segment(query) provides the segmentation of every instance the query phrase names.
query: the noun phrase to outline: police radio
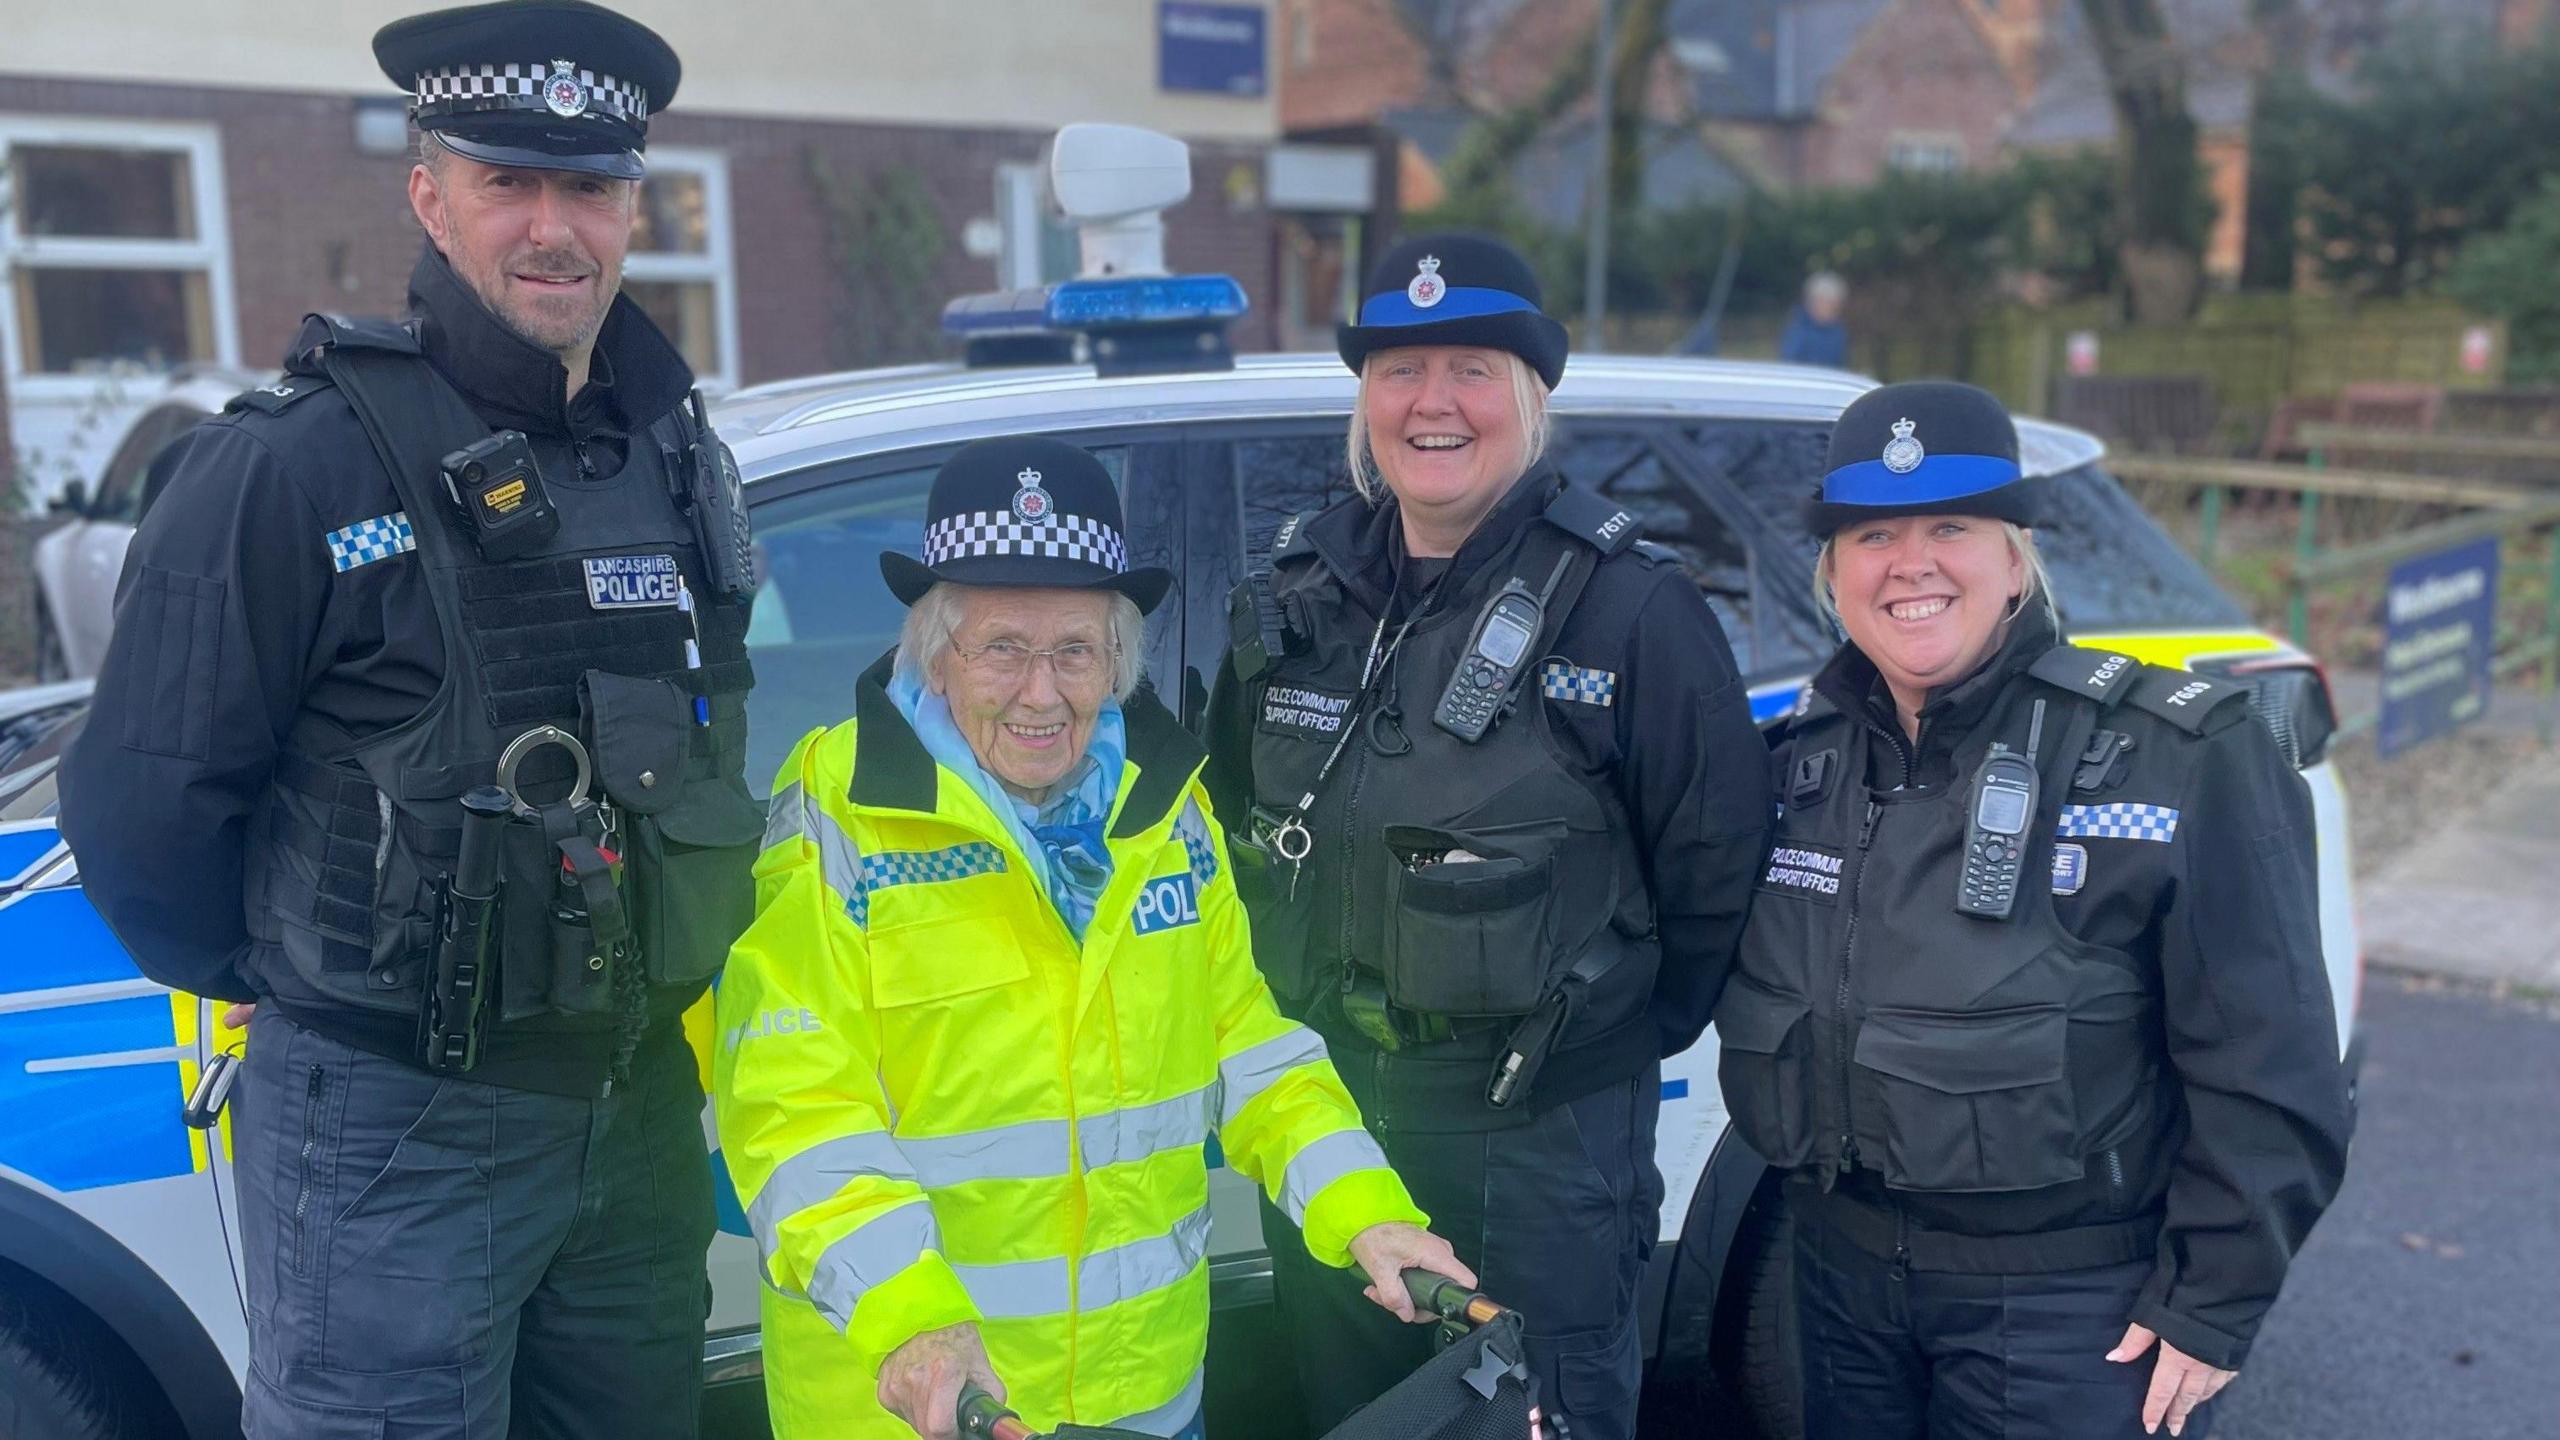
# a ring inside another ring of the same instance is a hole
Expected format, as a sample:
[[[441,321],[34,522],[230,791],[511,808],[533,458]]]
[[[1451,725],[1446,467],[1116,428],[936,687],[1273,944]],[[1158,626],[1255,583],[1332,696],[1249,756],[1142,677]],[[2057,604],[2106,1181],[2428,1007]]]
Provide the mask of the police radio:
[[[1478,742],[1510,703],[1514,689],[1529,660],[1531,646],[1543,623],[1546,604],[1570,563],[1571,557],[1560,560],[1543,591],[1534,593],[1515,576],[1483,607],[1466,649],[1432,712],[1435,723],[1467,743]]]
[[[441,469],[446,490],[484,561],[503,562],[524,556],[551,542],[559,530],[559,517],[524,433],[505,429],[443,457]]]
[[[1986,919],[2006,919],[2012,912],[2023,867],[2028,829],[2037,808],[2039,778],[2035,763],[2046,702],[2039,698],[2035,703],[2025,755],[1993,742],[1975,777],[1970,803],[1956,910]]]
[[[756,588],[751,526],[743,503],[742,482],[732,453],[710,428],[704,402],[698,389],[690,396],[690,412],[693,423],[687,500],[697,539],[704,558],[710,590],[717,599],[742,603],[752,599]]]

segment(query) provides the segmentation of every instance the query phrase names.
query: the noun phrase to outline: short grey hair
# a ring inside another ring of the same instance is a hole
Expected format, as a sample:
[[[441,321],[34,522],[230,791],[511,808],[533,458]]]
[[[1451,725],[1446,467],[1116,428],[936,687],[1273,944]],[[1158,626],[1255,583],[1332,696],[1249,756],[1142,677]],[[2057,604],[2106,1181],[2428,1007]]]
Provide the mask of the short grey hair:
[[[938,581],[909,609],[901,630],[895,665],[897,673],[929,689],[933,668],[950,648],[970,589],[988,589]],[[1114,700],[1125,701],[1135,692],[1141,676],[1144,642],[1144,617],[1135,602],[1125,594],[1110,592],[1108,631],[1113,657],[1112,693]]]
[[[1842,276],[1831,270],[1822,270],[1814,273],[1807,279],[1804,289],[1808,298],[1826,298],[1837,301],[1845,298],[1848,286]]]
[[[1551,429],[1547,388],[1535,370],[1516,354],[1500,351],[1508,365],[1513,398],[1525,439],[1521,468],[1523,474],[1543,457],[1549,442]],[[1358,389],[1346,436],[1346,457],[1349,474],[1358,493],[1373,503],[1381,498],[1382,476],[1375,465],[1365,421],[1365,403],[1369,357],[1364,357]]]
[[[2059,625],[2049,572],[2040,554],[2032,530],[2002,519],[1999,523],[2014,556],[2021,561],[2024,573],[2022,589],[2017,599],[2020,612],[2029,604],[2040,604],[2049,622]],[[1813,566],[1812,594],[1820,614],[1839,632],[1844,633],[1832,578],[1837,532],[1823,538]]]

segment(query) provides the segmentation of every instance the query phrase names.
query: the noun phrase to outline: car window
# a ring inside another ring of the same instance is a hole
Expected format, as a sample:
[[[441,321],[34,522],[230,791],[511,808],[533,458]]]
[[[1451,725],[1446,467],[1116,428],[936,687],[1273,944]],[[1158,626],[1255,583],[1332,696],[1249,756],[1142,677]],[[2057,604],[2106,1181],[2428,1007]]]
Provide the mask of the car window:
[[[793,746],[810,730],[839,723],[853,714],[854,688],[860,674],[896,643],[906,612],[880,576],[879,555],[889,550],[920,554],[927,498],[933,475],[947,451],[905,460],[895,458],[830,477],[777,477],[756,488],[794,492],[754,506],[753,517],[759,556],[759,586],[746,638],[757,681],[748,699],[749,737],[746,777],[751,791],[762,796]],[[1125,492],[1129,448],[1091,447]],[[1151,563],[1144,534],[1133,537],[1133,563]]]
[[[1245,556],[1265,556],[1278,526],[1292,515],[1320,510],[1354,494],[1342,431],[1338,425],[1321,432],[1289,435],[1241,437],[1232,445],[1233,482],[1238,501]]]
[[[2044,521],[2036,530],[2038,548],[2052,578],[2065,626],[2082,630],[2247,626],[2251,620],[2100,466],[2088,464],[2053,478],[2044,488]]]
[[[1642,523],[1644,538],[1675,551],[1721,623],[1743,676],[1807,667],[1825,645],[1808,608],[1796,599],[1802,565],[1789,554],[1771,555],[1716,510],[1705,490],[1667,463],[1660,443],[1677,443],[1677,437],[1646,431],[1611,431],[1580,421],[1561,433],[1553,450],[1564,473],[1624,507]]]
[[[101,475],[98,492],[91,505],[91,519],[129,524],[137,522],[143,507],[144,478],[152,463],[173,439],[206,418],[202,413],[183,406],[165,405],[149,411],[135,423]]]

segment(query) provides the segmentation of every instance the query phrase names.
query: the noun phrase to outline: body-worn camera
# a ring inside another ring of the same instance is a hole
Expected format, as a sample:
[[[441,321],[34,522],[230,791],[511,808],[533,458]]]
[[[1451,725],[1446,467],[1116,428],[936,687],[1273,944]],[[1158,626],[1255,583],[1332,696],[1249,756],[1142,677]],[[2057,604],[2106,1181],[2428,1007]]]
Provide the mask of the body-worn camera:
[[[503,430],[445,456],[440,464],[447,491],[484,561],[503,562],[529,554],[550,542],[559,531],[559,517],[525,435],[517,430]]]

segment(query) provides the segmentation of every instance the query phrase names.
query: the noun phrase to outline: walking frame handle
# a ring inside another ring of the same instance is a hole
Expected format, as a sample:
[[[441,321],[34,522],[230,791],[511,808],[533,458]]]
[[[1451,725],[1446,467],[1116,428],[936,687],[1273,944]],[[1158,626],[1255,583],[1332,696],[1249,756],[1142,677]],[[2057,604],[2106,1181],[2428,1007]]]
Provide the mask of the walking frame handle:
[[[973,1382],[964,1384],[959,1400],[958,1413],[961,1431],[972,1440],[1036,1440],[1036,1434],[1018,1415]]]
[[[1509,1313],[1507,1308],[1447,1277],[1423,1269],[1406,1269],[1400,1274],[1408,1294],[1416,1306],[1448,1322],[1461,1322],[1472,1327],[1490,1323]]]

